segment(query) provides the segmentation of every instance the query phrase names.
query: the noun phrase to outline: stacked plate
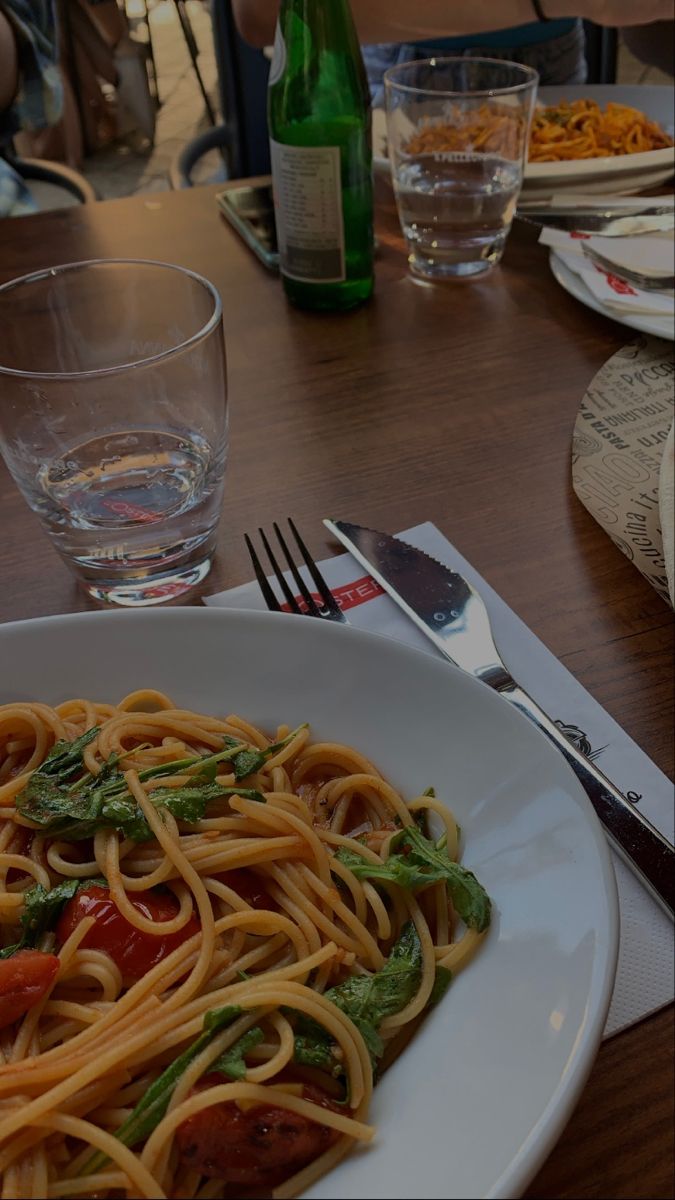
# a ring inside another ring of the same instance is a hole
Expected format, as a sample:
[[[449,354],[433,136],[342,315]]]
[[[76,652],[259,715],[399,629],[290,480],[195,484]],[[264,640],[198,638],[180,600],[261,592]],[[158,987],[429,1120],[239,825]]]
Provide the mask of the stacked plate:
[[[539,204],[562,191],[608,194],[631,194],[660,185],[672,177],[675,165],[673,148],[657,150],[614,157],[527,164],[519,205]],[[608,102],[624,104],[638,109],[654,120],[672,137],[675,124],[675,94],[669,86],[570,85],[557,87],[541,87],[537,99],[546,106],[564,100],[590,99],[605,107]],[[385,112],[376,108],[373,112],[373,152],[375,168],[388,170]]]

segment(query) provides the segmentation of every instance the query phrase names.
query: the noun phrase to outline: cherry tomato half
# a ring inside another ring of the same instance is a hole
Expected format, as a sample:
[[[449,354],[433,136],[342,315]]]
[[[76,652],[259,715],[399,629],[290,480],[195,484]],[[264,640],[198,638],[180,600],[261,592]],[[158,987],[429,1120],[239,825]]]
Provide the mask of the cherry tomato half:
[[[200,930],[200,924],[194,915],[177,933],[154,935],[141,930],[132,925],[117,908],[108,889],[97,884],[78,891],[65,907],[56,926],[57,944],[62,945],[85,917],[95,917],[95,923],[79,945],[84,948],[94,949],[106,952],[118,966],[124,979],[137,980]],[[142,916],[157,922],[167,921],[175,916],[180,906],[173,895],[154,892],[144,892],[129,896],[131,904]]]
[[[223,1102],[201,1110],[180,1125],[176,1134],[176,1142],[182,1161],[208,1177],[250,1189],[275,1186],[308,1164],[329,1148],[339,1136],[335,1130],[298,1114],[269,1103],[242,1111],[235,1102]],[[331,1098],[316,1085],[304,1083],[302,1097],[322,1107],[335,1108]],[[193,1093],[227,1082],[224,1076],[213,1073],[205,1076]]]
[[[213,877],[219,880],[238,894],[241,899],[255,909],[264,909],[276,911],[277,905],[265,888],[263,883],[254,872],[243,869],[233,869],[217,873]]]
[[[25,949],[18,951],[10,957],[0,961],[0,1028],[4,1028],[20,1018],[42,999],[55,979],[59,966],[59,959],[55,955],[43,953],[36,950]]]

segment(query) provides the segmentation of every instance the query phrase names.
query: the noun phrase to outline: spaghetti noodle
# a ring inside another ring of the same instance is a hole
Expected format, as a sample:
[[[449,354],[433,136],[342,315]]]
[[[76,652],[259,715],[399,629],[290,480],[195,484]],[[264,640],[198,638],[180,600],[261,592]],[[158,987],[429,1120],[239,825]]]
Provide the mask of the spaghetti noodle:
[[[609,102],[604,112],[595,101],[582,99],[536,109],[530,136],[529,162],[545,162],[618,156],[673,147],[673,141],[657,123],[635,108],[617,103]]]
[[[2,1197],[132,1197],[296,1196],[374,1131],[366,1119],[374,1079],[402,1049],[419,1022],[478,946],[489,924],[490,902],[475,877],[458,863],[458,828],[449,810],[430,790],[407,803],[360,752],[338,743],[311,743],[308,728],[279,728],[273,740],[236,715],[220,720],[176,708],[166,696],[149,690],[131,694],[115,706],[74,699],[55,708],[34,702],[0,706],[0,1173]]]
[[[528,162],[535,163],[618,156],[673,147],[673,140],[657,123],[635,108],[610,102],[603,111],[595,101],[582,99],[536,108],[529,137]],[[405,144],[405,152],[410,155],[463,153],[468,152],[492,153],[515,161],[522,154],[525,128],[522,116],[504,105],[492,104],[455,112],[451,120],[434,118],[423,121]]]

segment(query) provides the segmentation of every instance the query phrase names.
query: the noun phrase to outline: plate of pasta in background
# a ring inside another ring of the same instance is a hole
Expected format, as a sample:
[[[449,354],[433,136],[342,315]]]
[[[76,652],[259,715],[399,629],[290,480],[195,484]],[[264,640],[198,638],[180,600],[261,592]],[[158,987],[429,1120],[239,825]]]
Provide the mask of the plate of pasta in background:
[[[614,878],[604,834],[582,789],[556,749],[489,688],[430,655],[355,629],[278,614],[190,609],[80,614],[0,625],[0,1187],[14,1197],[277,1198],[514,1197],[522,1192],[564,1128],[594,1060],[606,1018],[615,971],[618,921]]]
[[[675,170],[673,143],[675,120],[675,99],[672,87],[656,85],[577,85],[540,88],[530,138],[530,157],[526,168],[522,196],[523,201],[537,201],[561,191],[607,194],[632,193],[667,182]]]
[[[539,203],[561,192],[612,194],[630,194],[667,182],[674,173],[675,97],[672,88],[666,85],[583,85],[539,87],[529,142],[529,151],[519,203]],[[385,113],[377,108],[373,113],[373,147],[375,167],[388,169]],[[477,114],[477,134],[482,145],[490,132]],[[495,131],[495,153],[499,150],[503,128]],[[442,139],[443,128],[440,122],[433,131]],[[470,114],[466,119],[470,134]]]

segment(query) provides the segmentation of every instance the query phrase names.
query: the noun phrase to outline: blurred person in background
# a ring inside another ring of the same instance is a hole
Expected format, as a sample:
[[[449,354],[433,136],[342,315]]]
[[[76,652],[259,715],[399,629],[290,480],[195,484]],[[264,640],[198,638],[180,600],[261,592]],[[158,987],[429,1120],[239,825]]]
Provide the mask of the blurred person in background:
[[[363,55],[374,105],[383,105],[383,73],[390,65],[440,55],[475,55],[512,60],[537,69],[542,85],[584,83],[587,76],[582,22],[584,18],[604,27],[649,26],[638,40],[642,62],[658,65],[657,56],[663,57],[664,30],[650,25],[653,21],[670,28],[667,48],[672,59],[672,0],[539,0],[420,0],[352,0],[352,11],[363,46]],[[235,17],[242,36],[256,46],[272,43],[280,0],[233,0]]]
[[[63,98],[62,82],[57,63],[58,56],[56,23],[52,0],[0,0],[0,216],[22,215],[35,209],[27,187],[5,156],[10,152],[13,138],[20,130],[38,130],[52,125],[61,117]]]
[[[623,30],[623,40],[630,51],[638,60],[647,66],[655,66],[671,76],[675,75],[675,20],[662,20],[648,26],[631,28]]]

